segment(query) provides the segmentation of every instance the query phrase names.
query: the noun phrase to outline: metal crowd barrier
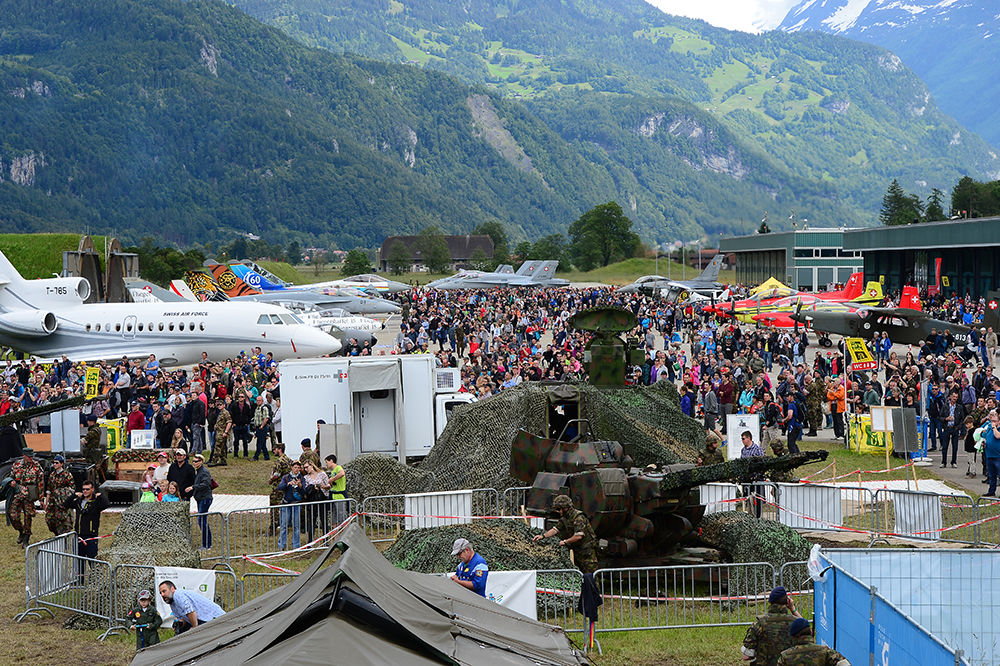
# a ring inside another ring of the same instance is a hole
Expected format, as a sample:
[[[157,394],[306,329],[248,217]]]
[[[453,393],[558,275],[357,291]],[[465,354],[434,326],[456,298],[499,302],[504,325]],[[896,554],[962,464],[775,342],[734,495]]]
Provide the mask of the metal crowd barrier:
[[[52,616],[51,609],[60,609],[98,618],[107,623],[107,629],[100,635],[99,640],[124,630],[124,626],[115,623],[114,602],[115,597],[114,576],[111,565],[105,561],[87,558],[75,554],[39,547],[37,558],[37,595],[34,600],[35,606],[45,609]],[[29,615],[39,617],[35,609],[28,609],[14,619],[19,622]]]
[[[514,487],[506,489],[500,497],[499,511],[500,515],[518,516],[522,515],[522,508],[526,506],[528,493],[532,486],[526,486],[524,487]]]
[[[974,529],[975,543],[986,547],[1000,547],[1000,500],[993,498],[981,497],[976,501],[975,510],[975,521],[987,521],[976,525]]]
[[[194,549],[198,550],[203,562],[227,561],[229,557],[228,516],[220,512],[210,512],[206,513],[191,514],[190,518],[191,528],[191,544]],[[211,537],[205,536],[206,528]]]
[[[600,622],[595,630],[603,632],[712,626],[745,625],[752,623],[758,615],[766,612],[768,594],[775,584],[776,574],[770,563],[720,563],[712,564],[620,569],[600,569],[595,574],[595,581],[603,597]]]
[[[360,510],[363,526],[369,539],[374,543],[394,541],[402,530],[472,522],[473,517],[500,515],[500,496],[495,488],[481,488],[459,491],[405,495],[368,496],[361,504]]]
[[[537,621],[560,626],[567,632],[586,632],[587,621],[577,610],[583,576],[578,569],[562,569],[558,570],[536,570],[536,605]]]
[[[339,500],[329,500],[291,505],[281,505],[233,511],[226,515],[225,530],[228,543],[226,557],[230,562],[242,559],[243,555],[255,556],[280,552],[294,548],[294,522],[286,526],[286,541],[284,549],[279,549],[281,509],[290,507],[299,512],[299,545],[303,546],[327,533],[352,514],[357,512],[357,502],[352,499]]]
[[[978,510],[976,504],[970,497],[963,495],[946,495],[912,491],[879,489],[875,494],[875,533],[929,541],[943,541],[973,544],[977,543],[976,524]]]
[[[25,610],[14,618],[15,622],[20,622],[27,617],[41,617],[40,612],[45,612],[52,616],[51,611],[35,602],[38,598],[50,592],[49,586],[54,584],[58,585],[58,581],[54,581],[47,576],[41,578],[38,566],[39,562],[39,553],[41,549],[50,550],[74,555],[77,551],[78,538],[76,532],[71,531],[27,546],[25,552]]]
[[[241,577],[242,603],[250,601],[264,594],[280,587],[288,583],[295,578],[297,574],[276,573],[246,573]]]

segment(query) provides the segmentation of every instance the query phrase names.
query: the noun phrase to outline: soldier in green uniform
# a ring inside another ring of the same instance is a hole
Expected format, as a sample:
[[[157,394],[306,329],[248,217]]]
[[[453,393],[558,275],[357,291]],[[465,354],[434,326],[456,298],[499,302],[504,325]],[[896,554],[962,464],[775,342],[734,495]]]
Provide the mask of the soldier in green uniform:
[[[86,433],[81,442],[82,453],[89,463],[95,466],[95,470],[97,474],[99,484],[105,477],[103,467],[106,454],[106,445],[102,445],[100,429],[96,422],[97,418],[94,414],[87,415],[88,428]]]
[[[16,490],[10,504],[9,516],[11,525],[19,532],[18,544],[26,547],[30,542],[33,518],[36,511],[35,506],[36,500],[43,496],[44,486],[44,475],[40,466],[33,458],[33,450],[25,447],[22,451],[22,458],[13,464],[10,473],[15,485]]]
[[[777,661],[777,666],[850,666],[850,662],[841,654],[828,646],[815,644],[810,624],[806,619],[796,618],[789,627],[789,634],[794,645],[781,653]]]
[[[75,490],[75,482],[71,473],[65,469],[65,460],[63,456],[58,455],[53,458],[52,470],[49,475],[46,487],[44,506],[46,523],[50,531],[55,535],[63,534],[73,530],[74,518],[71,510],[65,505],[73,497]]]
[[[793,482],[793,477],[791,470],[772,470],[767,474],[767,478],[774,482],[782,483]],[[785,443],[780,439],[771,439],[771,449],[775,457],[780,457],[786,455]]]
[[[569,548],[574,554],[574,562],[583,574],[595,572],[598,566],[597,553],[597,540],[591,524],[586,515],[573,507],[572,500],[566,495],[558,495],[553,499],[552,508],[561,516],[555,527],[533,537],[533,542],[559,534],[560,540],[559,545]]]
[[[301,452],[299,460],[303,465],[307,462],[312,463],[315,469],[318,470],[323,469],[323,466],[318,455],[312,448],[311,441],[308,437],[301,441],[302,454]]]
[[[272,454],[274,457],[272,468],[272,473],[269,480],[272,490],[270,494],[269,503],[271,507],[280,506],[283,502],[284,492],[276,489],[282,478],[291,471],[292,460],[285,453],[285,447],[283,443],[277,443],[272,448]],[[276,528],[278,524],[279,514],[278,510],[272,510],[271,514],[272,522],[272,527]]]
[[[148,590],[142,590],[138,596],[138,605],[128,616],[130,623],[129,630],[136,630],[136,649],[139,650],[149,646],[158,644],[160,640],[158,632],[163,620],[152,602],[152,593]]]
[[[706,431],[705,448],[699,452],[696,462],[700,466],[707,466],[725,462],[723,454],[719,449],[721,442],[721,438],[713,431]]]
[[[826,389],[823,383],[807,374],[804,381],[804,386],[806,394],[806,413],[809,429],[806,436],[817,436],[817,429],[822,427],[824,418],[822,410],[826,397]]]
[[[227,466],[227,460],[228,448],[231,443],[233,430],[233,422],[232,417],[228,409],[226,409],[224,401],[217,401],[218,409],[218,415],[215,424],[215,442],[211,454],[208,466]]]
[[[784,587],[778,586],[769,593],[767,614],[758,616],[754,624],[749,627],[744,639],[742,649],[743,658],[755,666],[776,666],[780,654],[793,644],[788,630],[793,621],[799,617]]]

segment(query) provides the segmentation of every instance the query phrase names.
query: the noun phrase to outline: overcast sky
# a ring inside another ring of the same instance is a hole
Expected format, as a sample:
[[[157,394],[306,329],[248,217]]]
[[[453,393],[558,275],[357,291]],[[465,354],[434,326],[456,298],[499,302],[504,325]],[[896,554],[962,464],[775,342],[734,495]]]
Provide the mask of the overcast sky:
[[[791,7],[795,6],[799,0],[646,0],[667,13],[702,19],[713,25],[725,28],[750,32],[758,32],[764,29],[772,29],[778,25]]]

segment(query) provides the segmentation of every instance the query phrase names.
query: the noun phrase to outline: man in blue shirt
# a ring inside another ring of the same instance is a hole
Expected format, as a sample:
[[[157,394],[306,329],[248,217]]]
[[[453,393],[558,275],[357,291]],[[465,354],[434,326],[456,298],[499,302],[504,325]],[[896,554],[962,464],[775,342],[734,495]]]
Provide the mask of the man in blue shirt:
[[[471,590],[480,595],[485,597],[488,574],[488,568],[486,562],[482,556],[476,553],[467,539],[459,538],[453,543],[452,555],[460,559],[455,574],[451,575],[451,580],[466,588]]]
[[[988,491],[983,497],[995,497],[998,480],[1000,476],[1000,417],[994,409],[989,414],[988,426],[984,436],[984,450],[989,486]]]
[[[158,590],[164,602],[168,604],[175,619],[174,628],[176,634],[180,634],[188,630],[210,621],[224,614],[224,610],[212,601],[196,593],[183,590],[178,590],[172,581],[163,581],[159,586]]]

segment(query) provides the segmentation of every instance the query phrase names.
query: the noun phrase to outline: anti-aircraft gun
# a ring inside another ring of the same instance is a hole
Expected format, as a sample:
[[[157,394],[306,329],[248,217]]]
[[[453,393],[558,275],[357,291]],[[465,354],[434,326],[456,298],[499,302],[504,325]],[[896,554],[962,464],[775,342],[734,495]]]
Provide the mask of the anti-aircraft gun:
[[[602,555],[617,557],[638,555],[657,556],[668,553],[695,530],[705,513],[705,506],[700,504],[698,485],[724,481],[752,482],[771,472],[788,471],[805,464],[826,459],[827,451],[812,451],[772,458],[747,458],[701,467],[690,464],[653,465],[641,469],[633,467],[621,444],[613,441],[590,441],[586,440],[587,424],[583,421],[575,424],[582,436],[569,441],[539,437],[521,430],[512,445],[510,474],[530,486],[525,507],[526,513],[536,516],[550,516],[553,497],[562,494],[570,495],[576,506],[589,517],[602,546]]]
[[[641,365],[645,359],[645,354],[638,340],[630,339],[623,342],[621,335],[634,329],[638,324],[636,317],[631,311],[610,307],[601,307],[581,311],[570,317],[567,323],[574,328],[590,332],[593,337],[584,348],[584,362],[587,368],[591,384],[598,386],[619,386],[624,384],[626,365]]]

